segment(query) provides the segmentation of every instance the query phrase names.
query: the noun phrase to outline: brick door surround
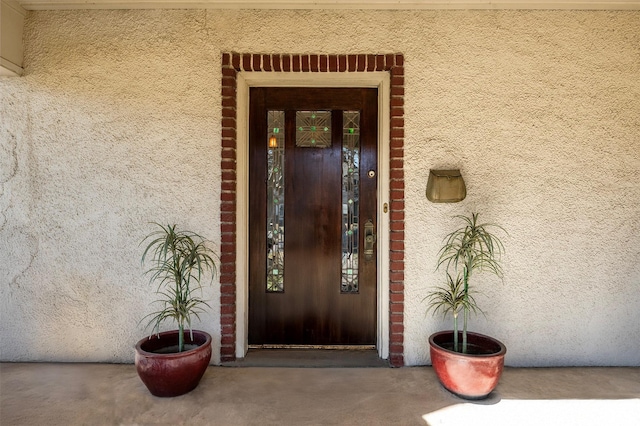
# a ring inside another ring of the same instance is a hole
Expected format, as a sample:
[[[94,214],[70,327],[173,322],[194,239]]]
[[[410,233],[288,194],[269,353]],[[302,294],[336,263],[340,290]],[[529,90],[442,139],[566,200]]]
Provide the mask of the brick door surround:
[[[221,237],[219,274],[220,282],[221,341],[220,356],[221,362],[233,361],[236,357],[236,289],[237,231],[236,219],[237,205],[237,95],[238,71],[293,73],[343,73],[390,72],[389,179],[389,360],[391,366],[399,367],[404,365],[404,153],[404,58],[402,54],[352,54],[334,55],[312,54],[264,54],[225,52],[222,56],[222,112],[221,127],[222,131],[220,223]]]

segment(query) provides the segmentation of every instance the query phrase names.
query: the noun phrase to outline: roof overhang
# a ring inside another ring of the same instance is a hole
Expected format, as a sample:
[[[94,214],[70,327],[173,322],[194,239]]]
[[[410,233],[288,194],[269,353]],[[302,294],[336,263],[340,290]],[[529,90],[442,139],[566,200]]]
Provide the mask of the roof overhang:
[[[518,0],[502,0],[498,1],[476,0],[451,0],[447,1],[437,0],[278,0],[274,1],[264,0],[111,0],[17,0],[18,5],[27,10],[84,9],[368,9],[391,10],[450,9],[518,9],[541,10],[563,9],[586,10],[640,10],[640,0],[617,1],[613,0],[593,0],[571,1],[540,0],[536,1]]]

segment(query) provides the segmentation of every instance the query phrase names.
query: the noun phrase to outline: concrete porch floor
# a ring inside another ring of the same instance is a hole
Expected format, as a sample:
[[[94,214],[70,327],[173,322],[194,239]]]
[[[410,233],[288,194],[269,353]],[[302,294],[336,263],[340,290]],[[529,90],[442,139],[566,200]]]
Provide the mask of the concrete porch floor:
[[[3,363],[0,367],[0,424],[4,426],[25,425],[364,425],[467,425],[471,419],[471,425],[611,425],[640,426],[640,368],[546,368],[540,369],[506,368],[498,388],[486,401],[470,402],[458,398],[441,388],[431,367],[372,368],[209,367],[198,388],[184,396],[166,399],[151,396],[138,378],[133,365],[105,364]]]

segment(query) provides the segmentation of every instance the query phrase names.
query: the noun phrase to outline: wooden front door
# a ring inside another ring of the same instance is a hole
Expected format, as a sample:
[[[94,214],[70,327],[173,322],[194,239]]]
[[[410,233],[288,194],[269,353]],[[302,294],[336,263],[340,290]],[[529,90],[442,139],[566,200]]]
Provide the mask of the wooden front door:
[[[377,228],[377,89],[282,88],[252,88],[250,93],[249,224],[249,345],[372,345],[376,343],[377,263],[375,236]]]

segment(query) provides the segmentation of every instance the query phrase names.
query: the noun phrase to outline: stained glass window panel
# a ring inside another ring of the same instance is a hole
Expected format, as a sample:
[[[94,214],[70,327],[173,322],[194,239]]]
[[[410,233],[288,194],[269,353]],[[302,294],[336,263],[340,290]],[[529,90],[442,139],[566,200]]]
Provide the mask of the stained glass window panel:
[[[358,277],[359,263],[359,249],[358,245],[359,239],[359,180],[360,144],[359,127],[360,115],[359,111],[344,111],[343,116],[342,174],[342,221],[343,225],[342,242],[342,270],[341,293],[358,293],[359,289]]]
[[[284,292],[284,286],[284,169],[285,165],[284,136],[284,111],[268,111],[267,155],[267,221],[266,225],[267,235],[267,253],[266,292]]]
[[[305,147],[326,148],[331,146],[331,111],[296,111],[296,146],[301,147]]]

